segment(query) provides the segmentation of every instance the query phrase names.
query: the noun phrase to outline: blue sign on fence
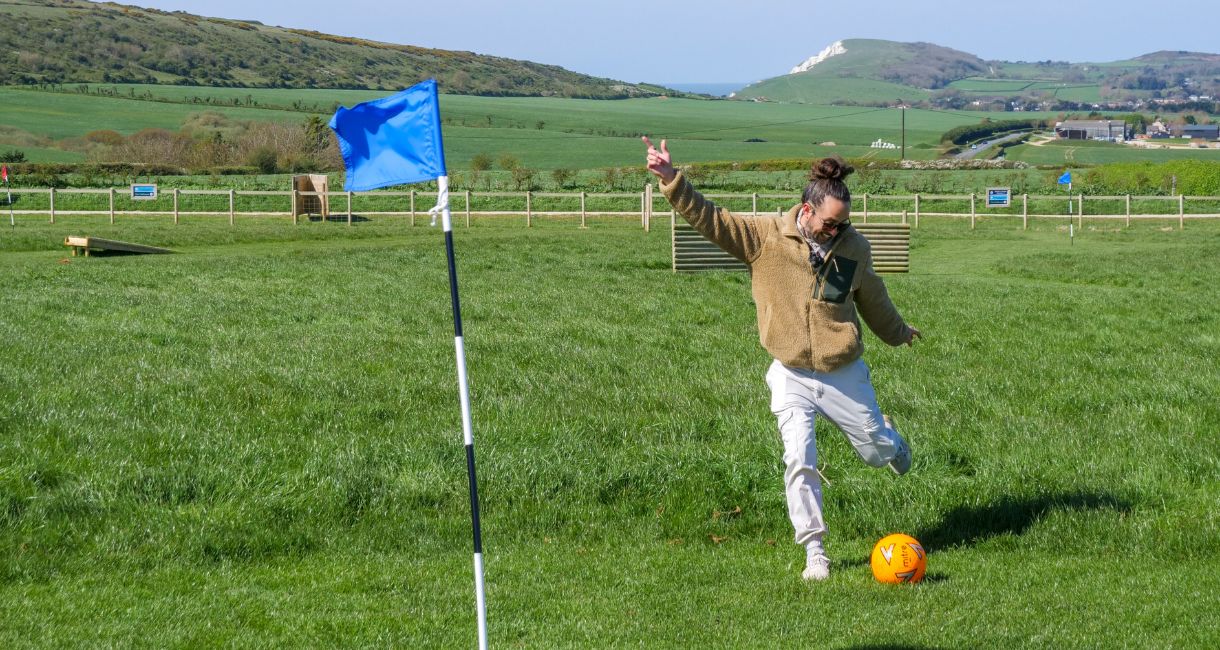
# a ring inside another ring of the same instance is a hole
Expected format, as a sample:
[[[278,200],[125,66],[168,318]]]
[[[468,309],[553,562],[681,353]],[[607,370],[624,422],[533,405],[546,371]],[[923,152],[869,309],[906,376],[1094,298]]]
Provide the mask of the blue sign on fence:
[[[152,200],[157,198],[157,184],[131,184],[131,198],[134,200]]]
[[[987,191],[987,196],[986,207],[1008,207],[1010,204],[1011,193],[1009,188],[989,188]]]

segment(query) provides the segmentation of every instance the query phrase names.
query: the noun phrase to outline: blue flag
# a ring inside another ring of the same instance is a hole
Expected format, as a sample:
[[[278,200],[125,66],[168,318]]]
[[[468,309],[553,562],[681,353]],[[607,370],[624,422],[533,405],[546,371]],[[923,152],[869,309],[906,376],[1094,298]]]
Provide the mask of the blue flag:
[[[1062,176],[1058,178],[1058,184],[1071,184],[1071,175],[1070,171],[1066,171]]]
[[[430,79],[391,96],[359,104],[351,108],[340,107],[328,124],[336,133],[346,168],[345,191],[365,191],[393,185],[421,182],[447,175],[444,156],[436,81]]]

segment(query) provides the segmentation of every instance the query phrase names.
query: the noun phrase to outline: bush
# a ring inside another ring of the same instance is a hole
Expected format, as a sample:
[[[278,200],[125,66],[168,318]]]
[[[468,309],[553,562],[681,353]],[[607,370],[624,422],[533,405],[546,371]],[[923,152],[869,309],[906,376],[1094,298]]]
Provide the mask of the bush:
[[[472,157],[470,165],[472,171],[478,172],[489,171],[492,167],[492,157],[485,153],[478,153]]]
[[[1026,119],[1024,120],[1011,120],[994,122],[988,121],[979,124],[959,126],[949,130],[942,135],[941,141],[945,143],[951,143],[960,145],[996,134],[1027,129],[1044,128],[1046,124],[1042,119]]]
[[[267,146],[262,146],[252,151],[247,158],[247,163],[251,166],[257,168],[261,173],[268,174],[273,174],[278,170],[277,159],[277,152],[273,147]]]
[[[222,166],[214,168],[214,173],[222,176],[245,175],[255,175],[261,172],[257,167],[249,166]]]
[[[521,166],[520,160],[511,154],[502,154],[498,161],[500,168],[510,172],[515,170]]]
[[[122,135],[115,131],[111,130],[96,130],[87,133],[84,138],[87,142],[111,146],[116,146],[121,144],[124,139]]]
[[[1197,160],[1177,160],[1161,163],[1110,163],[1093,168],[1083,174],[1082,188],[1086,193],[1103,194],[1140,194],[1155,193],[1168,194],[1173,191],[1180,194],[1213,196],[1220,195],[1220,162]]]

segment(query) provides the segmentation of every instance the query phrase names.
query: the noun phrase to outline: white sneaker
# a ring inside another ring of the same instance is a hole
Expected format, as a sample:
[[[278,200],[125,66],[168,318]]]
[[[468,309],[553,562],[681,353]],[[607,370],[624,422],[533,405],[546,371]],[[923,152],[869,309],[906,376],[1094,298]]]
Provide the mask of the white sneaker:
[[[897,475],[903,475],[910,470],[912,463],[912,452],[910,446],[894,427],[891,418],[887,415],[882,415],[888,429],[893,433],[896,450],[894,458],[888,463],[888,467]]]
[[[830,562],[827,556],[821,554],[808,557],[805,569],[802,574],[802,579],[806,581],[819,581],[827,579],[830,573],[829,569]]]

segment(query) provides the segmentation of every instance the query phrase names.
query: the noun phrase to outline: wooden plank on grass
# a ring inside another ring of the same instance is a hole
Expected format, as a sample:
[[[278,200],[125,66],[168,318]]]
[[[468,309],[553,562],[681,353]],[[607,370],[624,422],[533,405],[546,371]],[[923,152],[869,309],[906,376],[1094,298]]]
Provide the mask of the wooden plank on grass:
[[[73,248],[72,254],[76,255],[78,251],[83,251],[84,255],[88,256],[91,250],[101,250],[148,254],[155,254],[174,253],[171,249],[163,248],[140,244],[93,237],[77,236],[66,236],[64,244]]]

